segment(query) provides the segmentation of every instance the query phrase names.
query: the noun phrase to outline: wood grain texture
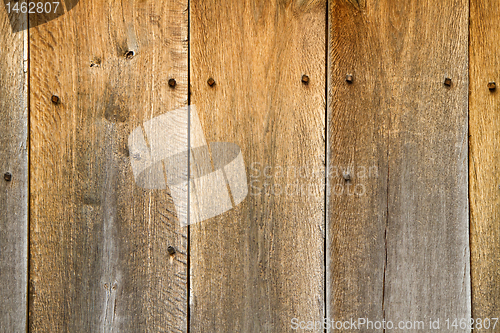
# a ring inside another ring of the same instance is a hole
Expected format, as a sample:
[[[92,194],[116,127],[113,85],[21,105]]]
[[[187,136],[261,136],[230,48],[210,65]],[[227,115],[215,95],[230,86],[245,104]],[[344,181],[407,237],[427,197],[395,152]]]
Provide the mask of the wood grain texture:
[[[328,317],[342,319],[366,317],[376,320],[426,320],[426,328],[412,331],[428,332],[428,318],[470,318],[470,298],[467,164],[468,46],[468,1],[351,1],[339,0],[330,2],[329,53],[329,166],[352,166],[351,180],[347,183],[340,174],[330,173],[329,197],[327,291]],[[346,187],[350,183],[352,188],[359,186],[358,193],[337,196],[334,185],[339,183]],[[358,174],[362,167],[377,167],[379,176]],[[345,80],[346,74],[354,74],[354,83],[348,84]],[[444,85],[445,76],[452,79],[451,87]],[[367,190],[362,195],[361,185]]]
[[[496,82],[497,88],[500,83],[500,57],[496,51],[500,45],[498,30],[500,27],[498,2],[478,2],[472,1],[470,11],[470,79],[469,120],[469,163],[471,226],[471,265],[472,287],[472,302],[473,314],[475,318],[498,318],[500,314],[500,238],[500,170],[499,166],[500,156],[500,113],[498,109],[499,94],[498,89],[490,91],[488,87],[488,82]],[[491,332],[500,332],[500,324],[495,329]]]
[[[30,328],[32,332],[185,332],[187,328],[187,237],[176,218],[173,202],[165,190],[143,190],[135,184],[127,149],[128,137],[132,130],[154,117],[187,104],[187,18],[187,0],[152,1],[95,1],[81,0],[70,12],[45,24],[37,26],[30,31],[31,69],[31,195]],[[178,248],[176,255],[168,255],[168,245]],[[176,78],[177,86],[173,89],[167,84],[170,78]],[[60,97],[56,105],[50,100],[53,95]]]
[[[16,26],[27,26],[26,15],[15,16],[11,14],[10,20],[5,9],[0,8],[0,161],[0,314],[0,332],[26,332],[27,314],[28,230],[28,128],[27,67],[27,32],[13,32],[11,22]],[[12,175],[11,181],[5,181],[3,175],[8,172]]]
[[[191,265],[190,332],[290,332],[292,318],[303,320],[322,320],[324,313],[324,191],[323,178],[325,151],[325,31],[326,2],[322,1],[196,1],[191,1],[191,47],[192,103],[197,107],[208,142],[222,141],[237,143],[243,152],[249,184],[249,196],[237,207],[217,217],[190,226]],[[304,74],[309,76],[309,83],[305,84],[300,80]],[[210,77],[216,82],[212,87],[206,82]]]

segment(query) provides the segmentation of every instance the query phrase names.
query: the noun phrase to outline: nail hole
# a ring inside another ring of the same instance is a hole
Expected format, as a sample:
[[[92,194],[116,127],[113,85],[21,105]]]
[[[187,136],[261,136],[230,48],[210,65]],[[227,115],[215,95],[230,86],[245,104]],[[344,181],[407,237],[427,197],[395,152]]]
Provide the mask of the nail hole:
[[[209,78],[207,81],[208,85],[210,86],[214,86],[215,84],[215,80],[213,78]]]
[[[131,59],[135,56],[135,52],[132,50],[128,51],[125,54],[125,58],[127,59]]]
[[[488,88],[491,92],[492,91],[496,89],[496,83],[492,81],[488,83]]]
[[[176,80],[172,78],[170,80],[169,78],[168,85],[173,88],[174,87],[176,86]]]
[[[58,97],[59,96],[53,95],[51,98],[52,103],[54,104],[58,104],[60,102],[60,98]]]
[[[302,83],[307,85],[309,82],[310,81],[309,76],[304,74],[302,77],[301,82],[302,80]]]
[[[4,179],[5,181],[10,182],[12,180],[12,176],[11,173],[8,172],[4,174]]]
[[[347,81],[345,82],[352,83],[353,83],[353,75],[351,74],[347,74],[345,80]]]
[[[444,83],[444,85],[449,86],[451,86],[452,82],[451,78],[445,78]]]
[[[92,59],[90,66],[91,68],[96,67],[100,67],[101,64],[101,60],[97,58],[93,60]]]

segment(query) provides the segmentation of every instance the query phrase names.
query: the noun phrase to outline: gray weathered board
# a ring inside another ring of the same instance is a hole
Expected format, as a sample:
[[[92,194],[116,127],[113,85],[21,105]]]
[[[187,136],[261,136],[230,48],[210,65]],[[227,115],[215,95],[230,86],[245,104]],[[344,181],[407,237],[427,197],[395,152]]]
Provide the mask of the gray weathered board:
[[[328,217],[327,317],[344,320],[365,317],[375,320],[407,321],[425,320],[426,327],[415,331],[427,332],[430,318],[471,318],[469,265],[467,137],[468,93],[468,1],[398,1],[394,0],[356,1],[336,0],[329,3],[329,54],[328,163],[330,167]],[[348,182],[336,169],[352,168]],[[346,82],[346,75],[353,75],[352,83]],[[445,78],[451,79],[451,86],[444,85]]]
[[[26,26],[26,15],[9,16],[0,6],[0,332],[26,332],[27,313],[28,226],[28,106],[27,57],[28,53],[27,44],[27,32],[13,32],[12,26]],[[11,176],[10,181],[5,180],[4,176],[8,172]]]

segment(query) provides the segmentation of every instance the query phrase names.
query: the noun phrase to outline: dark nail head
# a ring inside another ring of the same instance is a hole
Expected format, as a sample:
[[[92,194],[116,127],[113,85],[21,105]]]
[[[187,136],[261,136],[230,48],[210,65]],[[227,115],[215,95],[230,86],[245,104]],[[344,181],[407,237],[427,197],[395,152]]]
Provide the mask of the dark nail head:
[[[496,89],[496,83],[492,81],[493,82],[489,82],[488,85],[488,89],[492,91]]]
[[[176,253],[176,249],[172,246],[169,246],[167,249],[167,250],[170,255],[174,255]]]
[[[452,82],[451,78],[445,78],[444,83],[444,85],[449,86],[451,86]]]
[[[208,85],[210,86],[214,86],[215,84],[215,80],[213,78],[209,78],[207,81]]]
[[[347,74],[345,80],[346,78],[346,82],[351,83],[353,82],[353,75],[351,74]]]
[[[58,96],[55,95],[54,94],[51,98],[52,103],[57,104],[58,104],[60,100]]]
[[[10,182],[12,179],[12,174],[8,172],[4,174],[4,180]]]
[[[301,83],[308,84],[309,82],[309,76],[304,74],[302,77],[301,81],[303,82]]]
[[[350,173],[344,173],[343,176],[344,180],[347,181],[351,180],[351,176]]]
[[[170,87],[175,87],[176,85],[176,80],[172,78],[170,79],[169,79],[168,83]]]

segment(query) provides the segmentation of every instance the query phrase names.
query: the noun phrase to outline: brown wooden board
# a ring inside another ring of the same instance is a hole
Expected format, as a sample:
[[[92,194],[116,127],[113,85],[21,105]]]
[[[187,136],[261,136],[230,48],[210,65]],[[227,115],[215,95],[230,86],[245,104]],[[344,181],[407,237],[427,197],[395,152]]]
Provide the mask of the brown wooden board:
[[[28,122],[27,45],[27,35],[26,31],[17,32],[12,28],[18,26],[27,26],[26,15],[8,14],[1,4],[0,11],[0,332],[26,332],[27,314],[28,217]]]
[[[245,161],[249,192],[245,200],[234,208],[218,216],[190,226],[191,267],[190,332],[287,332],[291,330],[293,317],[301,321],[322,320],[324,313],[324,199],[323,172],[325,168],[325,30],[326,1],[195,1],[190,2],[192,104],[196,106],[208,142],[230,142],[240,146]],[[304,74],[310,79],[306,84],[301,81]],[[206,195],[216,197],[220,194],[208,191]]]
[[[173,202],[166,190],[145,190],[136,184],[132,172],[128,143],[129,134],[150,119],[187,104],[188,78],[187,55],[188,20],[187,1],[170,0],[157,2],[147,0],[122,2],[82,0],[68,13],[41,25],[34,16],[30,32],[31,70],[31,200],[30,329],[34,332],[186,332],[187,325],[187,234],[177,221]],[[174,87],[168,86],[169,78],[174,78],[178,84]],[[178,251],[171,256],[168,251],[168,246],[174,246]]]
[[[500,26],[500,11],[498,2],[478,2],[472,1],[470,11],[470,87],[469,110],[469,161],[471,236],[472,309],[474,318],[483,320],[500,317],[500,270],[499,266],[500,254],[500,170],[499,166],[500,158],[500,113],[498,107],[499,100],[500,68],[500,58],[497,51],[500,44],[498,30]],[[492,326],[489,331],[494,332],[500,332],[500,326],[498,323],[493,331]],[[494,82],[497,88],[490,90],[488,86],[489,82]]]
[[[338,0],[329,3],[329,150],[328,162],[330,167],[328,205],[327,317],[341,320],[367,318],[373,321],[390,320],[397,325],[399,321],[424,321],[426,328],[407,331],[429,332],[429,319],[440,319],[442,329],[446,318],[470,319],[470,294],[467,167],[468,43],[468,1],[352,1]],[[349,182],[334,171],[336,166],[352,169]],[[338,196],[340,186],[346,188],[350,184],[351,191]],[[345,79],[348,74],[354,75],[351,84]],[[451,86],[445,85],[445,78],[451,78]]]

